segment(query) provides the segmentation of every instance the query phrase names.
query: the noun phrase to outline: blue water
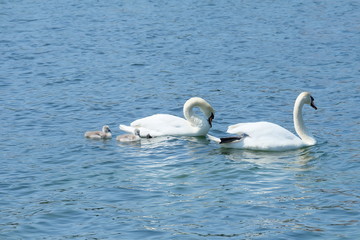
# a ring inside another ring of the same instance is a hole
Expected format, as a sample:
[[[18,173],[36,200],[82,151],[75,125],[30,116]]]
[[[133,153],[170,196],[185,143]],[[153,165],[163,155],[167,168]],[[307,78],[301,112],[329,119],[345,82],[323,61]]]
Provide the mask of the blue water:
[[[0,181],[0,239],[296,239],[360,239],[360,136],[360,44],[360,3],[356,1],[290,1],[254,0],[158,1],[143,0],[125,1],[52,1],[0,0],[0,120],[1,124]],[[228,125],[240,122],[265,120],[280,124],[293,132],[292,109],[296,96],[303,91],[311,91],[319,110],[304,106],[304,120],[318,142],[315,146],[294,151],[274,153],[223,149],[204,138],[163,138],[145,139],[135,144],[119,144],[116,140],[94,141],[83,138],[84,131],[99,129],[107,123],[115,135],[122,134],[117,126],[156,113],[166,113],[182,116],[182,106],[189,97],[198,96],[207,100],[216,110],[211,135],[224,136]]]

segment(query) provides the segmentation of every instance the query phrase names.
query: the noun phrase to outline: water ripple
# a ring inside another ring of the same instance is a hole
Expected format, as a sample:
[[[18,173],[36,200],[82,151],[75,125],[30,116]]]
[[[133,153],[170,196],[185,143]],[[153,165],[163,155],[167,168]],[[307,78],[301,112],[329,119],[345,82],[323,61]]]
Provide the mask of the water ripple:
[[[0,78],[1,133],[0,172],[0,239],[218,239],[222,238],[237,239],[359,239],[359,143],[358,139],[359,125],[359,31],[358,4],[353,1],[308,2],[240,1],[197,2],[191,1],[158,3],[143,0],[137,1],[37,2],[1,1]],[[319,108],[317,112],[304,109],[304,119],[318,140],[318,145],[298,150],[278,153],[224,149],[204,138],[176,138],[170,137],[146,139],[134,144],[117,143],[115,139],[103,141],[93,141],[83,138],[83,132],[109,124],[115,136],[122,133],[117,126],[156,113],[166,113],[181,116],[184,102],[190,97],[199,96],[209,101],[216,111],[211,135],[223,136],[228,126],[239,122],[264,120],[274,122],[293,132],[292,110],[295,97],[302,91],[311,91]]]

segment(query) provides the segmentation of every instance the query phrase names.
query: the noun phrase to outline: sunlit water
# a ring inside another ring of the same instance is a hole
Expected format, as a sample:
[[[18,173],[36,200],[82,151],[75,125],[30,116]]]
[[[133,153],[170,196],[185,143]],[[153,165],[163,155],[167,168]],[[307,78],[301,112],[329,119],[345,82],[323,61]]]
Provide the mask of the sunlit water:
[[[1,109],[0,202],[0,239],[360,239],[359,147],[360,35],[359,1],[140,1],[0,1],[0,105]],[[268,120],[293,131],[292,110],[296,96],[303,91],[311,91],[319,110],[304,106],[304,120],[318,141],[316,146],[294,151],[274,153],[223,149],[204,138],[163,138],[145,139],[135,144],[119,144],[116,140],[94,141],[83,138],[84,131],[100,129],[105,123],[111,127],[115,136],[121,133],[117,126],[156,113],[168,113],[181,116],[183,103],[192,96],[204,97],[216,110],[211,135],[224,136],[228,125],[248,121]]]

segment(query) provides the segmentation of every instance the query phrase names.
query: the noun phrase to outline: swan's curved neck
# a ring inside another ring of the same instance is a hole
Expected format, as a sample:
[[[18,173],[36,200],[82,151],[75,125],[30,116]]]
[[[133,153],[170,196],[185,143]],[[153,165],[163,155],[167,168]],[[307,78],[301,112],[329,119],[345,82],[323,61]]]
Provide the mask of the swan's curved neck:
[[[202,105],[195,101],[194,101],[184,105],[183,111],[185,119],[189,121],[192,125],[201,127],[207,122],[206,118],[199,116],[194,112],[194,108],[198,107],[206,116],[207,112],[206,108]]]
[[[313,145],[317,142],[316,141],[312,134],[309,132],[304,123],[302,114],[302,110],[304,103],[302,99],[297,99],[294,106],[293,117],[295,130],[296,132],[306,145]]]

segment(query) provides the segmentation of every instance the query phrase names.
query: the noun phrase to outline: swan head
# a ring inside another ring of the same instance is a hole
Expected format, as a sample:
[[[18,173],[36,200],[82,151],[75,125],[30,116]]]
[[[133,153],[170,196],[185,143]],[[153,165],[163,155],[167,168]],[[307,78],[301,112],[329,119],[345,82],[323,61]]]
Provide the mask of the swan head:
[[[140,136],[140,131],[137,127],[134,131],[134,135],[136,136]]]
[[[300,93],[295,102],[293,114],[294,125],[296,133],[297,133],[303,142],[305,144],[309,146],[316,144],[316,141],[312,134],[309,132],[304,123],[302,115],[302,108],[304,104],[308,104],[309,105],[315,109],[317,109],[317,108],[314,103],[314,99],[309,92],[304,92]]]
[[[307,104],[314,108],[316,111],[317,109],[317,108],[314,102],[314,98],[312,97],[310,92],[303,92],[299,95],[298,99],[299,99],[305,104]]]
[[[108,125],[104,125],[102,128],[102,132],[106,133],[111,132],[111,131]]]
[[[193,97],[191,98],[185,102],[183,110],[184,110],[184,115],[187,120],[192,119],[193,116],[194,118],[193,108],[198,107],[202,111],[206,118],[208,124],[212,127],[212,122],[214,118],[214,115],[215,111],[209,103],[203,99],[199,97]]]

